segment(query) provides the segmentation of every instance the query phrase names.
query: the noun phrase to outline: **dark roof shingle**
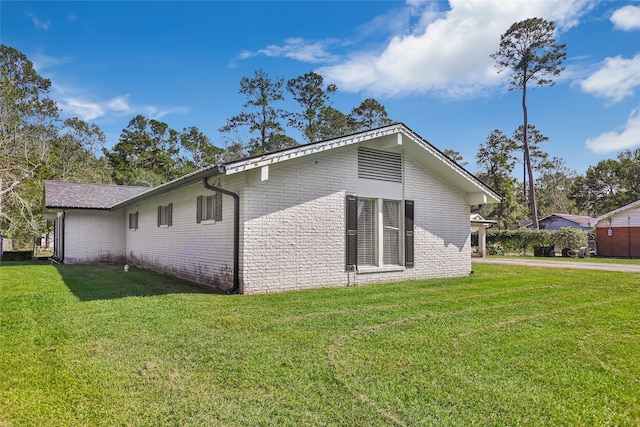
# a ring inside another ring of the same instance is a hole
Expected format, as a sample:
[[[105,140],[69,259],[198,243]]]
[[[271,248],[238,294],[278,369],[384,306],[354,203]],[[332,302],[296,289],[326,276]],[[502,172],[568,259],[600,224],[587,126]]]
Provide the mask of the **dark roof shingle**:
[[[45,202],[45,208],[73,208],[96,209],[109,209],[117,203],[138,195],[151,189],[147,187],[115,185],[95,184],[81,183],[61,181],[48,180],[44,182]]]

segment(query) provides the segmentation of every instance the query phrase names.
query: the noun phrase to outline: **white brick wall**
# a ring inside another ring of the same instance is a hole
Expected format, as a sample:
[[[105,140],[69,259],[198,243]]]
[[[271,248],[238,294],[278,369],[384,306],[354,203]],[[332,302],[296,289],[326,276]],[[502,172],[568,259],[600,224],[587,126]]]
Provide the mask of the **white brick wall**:
[[[240,266],[241,292],[256,293],[379,282],[465,275],[471,271],[470,253],[469,210],[463,196],[439,178],[408,157],[404,157],[404,180],[401,198],[415,201],[415,266],[411,268],[396,268],[392,271],[377,271],[365,273],[345,272],[345,198],[347,194],[358,195],[357,162],[357,146],[353,145],[269,166],[269,180],[260,181],[258,171],[215,177],[215,185],[240,194]],[[76,236],[82,245],[67,244],[67,257],[79,260],[99,260],[109,254],[114,259],[126,257],[126,263],[170,274],[199,283],[225,288],[232,287],[233,268],[233,198],[223,195],[223,220],[214,224],[196,224],[196,201],[198,196],[213,194],[199,182],[126,207],[122,212],[70,213],[67,229],[69,242]],[[173,223],[171,227],[157,227],[157,207],[173,203]],[[128,213],[138,212],[138,230],[128,230]],[[104,235],[94,239],[85,237]]]
[[[82,263],[124,263],[125,251],[124,233],[125,223],[123,209],[115,212],[108,211],[86,210],[66,210],[65,216],[64,246],[65,246],[64,262],[69,264]]]
[[[151,269],[203,284],[223,288],[230,288],[233,284],[232,280],[233,250],[233,198],[223,195],[223,220],[212,224],[197,224],[196,219],[197,196],[213,195],[211,191],[204,188],[202,182],[198,183],[140,202],[127,208],[127,219],[129,213],[138,212],[138,230],[126,230],[126,259],[129,264]],[[157,227],[157,207],[173,203],[172,227]]]
[[[344,286],[355,283],[368,283],[434,277],[448,277],[469,274],[470,268],[469,208],[464,201],[464,195],[454,191],[445,183],[409,159],[405,158],[404,181],[404,199],[415,200],[415,267],[393,271],[358,274],[345,272],[345,195],[357,193],[357,163],[356,146],[323,155],[284,163],[270,168],[268,180],[247,188],[242,196],[244,228],[243,291],[250,293],[311,288],[321,286]]]

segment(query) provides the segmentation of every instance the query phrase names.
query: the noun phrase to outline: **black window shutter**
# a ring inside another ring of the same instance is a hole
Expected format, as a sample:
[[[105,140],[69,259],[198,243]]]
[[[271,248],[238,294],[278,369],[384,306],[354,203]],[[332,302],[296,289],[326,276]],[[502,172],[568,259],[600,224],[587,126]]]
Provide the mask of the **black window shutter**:
[[[348,195],[346,199],[347,206],[346,207],[346,216],[347,220],[346,229],[346,267],[347,271],[355,270],[357,266],[357,224],[358,200],[356,196]]]
[[[168,226],[172,226],[172,203],[170,203],[167,207],[167,224]]]
[[[157,225],[159,228],[161,224],[162,212],[163,207],[162,206],[158,206],[157,215]]]
[[[196,214],[197,219],[197,223],[201,223],[202,219],[202,210],[203,200],[203,196],[198,196],[197,199],[197,216]]]
[[[214,220],[217,221],[221,221],[222,219],[222,193],[218,192],[215,192]]]
[[[405,200],[404,204],[405,222],[405,267],[414,267],[414,201],[410,200]]]

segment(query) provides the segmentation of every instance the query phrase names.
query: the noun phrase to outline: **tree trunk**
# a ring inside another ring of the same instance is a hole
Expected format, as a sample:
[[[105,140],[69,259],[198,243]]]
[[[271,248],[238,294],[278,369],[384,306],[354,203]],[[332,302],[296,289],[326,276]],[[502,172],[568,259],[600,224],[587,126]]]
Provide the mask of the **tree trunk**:
[[[522,103],[523,113],[523,140],[525,163],[528,174],[529,182],[529,199],[533,224],[534,229],[539,229],[535,192],[535,188],[531,163],[528,140],[528,119],[526,101],[526,83],[523,87]]]

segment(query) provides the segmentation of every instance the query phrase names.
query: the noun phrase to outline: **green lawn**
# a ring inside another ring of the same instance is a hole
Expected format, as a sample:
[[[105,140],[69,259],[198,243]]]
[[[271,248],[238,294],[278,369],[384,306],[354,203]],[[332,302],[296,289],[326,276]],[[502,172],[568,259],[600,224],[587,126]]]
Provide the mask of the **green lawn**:
[[[624,258],[602,257],[579,258],[577,257],[563,257],[559,255],[552,257],[534,257],[530,255],[508,255],[504,256],[500,255],[492,255],[487,257],[498,259],[502,258],[515,259],[529,259],[545,261],[565,261],[585,263],[602,263],[625,264],[640,264],[640,258]]]
[[[493,265],[474,265],[475,275],[461,278],[263,295],[230,296],[212,293],[169,277],[135,269],[125,274],[120,267],[58,266],[33,263],[0,264],[0,426],[174,426],[181,425],[224,426],[421,426],[519,425],[534,426],[640,426],[640,274],[569,270]]]

